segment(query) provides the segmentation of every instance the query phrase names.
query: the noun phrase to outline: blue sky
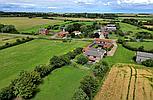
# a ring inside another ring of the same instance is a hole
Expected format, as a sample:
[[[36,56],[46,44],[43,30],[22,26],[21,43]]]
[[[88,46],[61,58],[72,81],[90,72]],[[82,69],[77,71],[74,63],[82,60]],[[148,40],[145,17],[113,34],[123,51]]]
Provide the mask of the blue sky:
[[[61,13],[72,12],[86,12],[103,13],[153,13],[153,0],[0,0],[0,11],[9,11],[16,12],[14,11],[31,12],[57,12]]]

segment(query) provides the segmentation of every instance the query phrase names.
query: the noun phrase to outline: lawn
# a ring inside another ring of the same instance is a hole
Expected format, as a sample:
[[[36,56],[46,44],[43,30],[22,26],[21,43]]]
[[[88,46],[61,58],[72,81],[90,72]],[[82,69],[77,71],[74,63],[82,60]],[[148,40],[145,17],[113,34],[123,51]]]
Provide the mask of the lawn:
[[[140,46],[144,46],[144,49],[147,50],[153,50],[153,42],[127,42],[129,46],[139,48]]]
[[[153,31],[150,31],[145,29],[139,28],[136,26],[125,23],[119,22],[121,23],[119,23],[122,31],[125,32],[132,31],[134,33],[143,32],[141,31],[148,32],[149,32],[153,34]],[[134,35],[134,34],[133,33],[133,35]]]
[[[28,17],[1,17],[0,19],[0,23],[3,24],[8,24],[15,25],[15,27],[16,27],[18,31],[23,32],[29,32],[38,30],[40,27],[45,27],[47,25],[61,24],[65,22],[63,21],[57,20],[53,20],[38,18],[33,18],[29,19]]]
[[[0,50],[0,84],[0,88],[7,86],[11,80],[15,78],[19,73],[22,70],[31,70],[36,66],[40,64],[46,64],[48,63],[50,58],[55,55],[61,55],[76,48],[77,47],[82,47],[87,45],[88,43],[89,42],[77,41],[73,41],[70,43],[64,43],[59,41],[43,40],[34,40],[23,44],[12,47],[6,49]]]
[[[107,57],[102,60],[106,61],[111,65],[118,63],[134,63],[133,57],[135,56],[135,52],[129,50],[125,48],[121,45],[119,44],[116,52],[115,52],[114,56],[110,57]]]
[[[49,76],[45,78],[44,82],[40,87],[40,92],[35,96],[36,97],[32,99],[35,100],[72,100],[72,97],[76,89],[80,86],[80,82],[82,78],[88,74],[89,74],[89,71],[85,70],[81,70],[77,68],[75,68],[71,66],[65,66],[65,67],[58,69],[52,72],[53,73],[49,75]]]

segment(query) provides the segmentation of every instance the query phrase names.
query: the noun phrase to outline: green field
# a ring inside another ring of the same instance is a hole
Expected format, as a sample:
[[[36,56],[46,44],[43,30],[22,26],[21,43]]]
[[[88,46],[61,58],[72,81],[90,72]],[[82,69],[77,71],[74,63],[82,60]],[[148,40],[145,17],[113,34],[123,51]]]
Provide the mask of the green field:
[[[153,50],[153,42],[127,42],[129,46],[136,48],[139,48],[140,46],[144,46],[144,49],[147,50]]]
[[[82,47],[87,45],[88,43],[89,42],[77,41],[73,41],[69,43],[64,43],[59,41],[43,40],[34,40],[23,44],[11,47],[6,49],[0,50],[0,84],[0,88],[7,86],[11,80],[15,78],[19,73],[22,70],[31,70],[36,66],[40,64],[46,64],[48,63],[50,58],[55,55],[61,55],[76,48],[77,47]]]
[[[153,31],[151,31],[144,29],[140,28],[136,26],[125,23],[119,22],[121,23],[119,23],[122,31],[125,32],[132,31],[134,33],[143,32],[141,31],[148,32],[149,32],[153,34]],[[134,35],[133,33],[132,37]]]
[[[1,17],[0,19],[0,23],[2,24],[6,24],[15,25],[15,27],[16,27],[18,31],[23,32],[30,32],[35,31],[33,32],[38,31],[39,28],[44,27],[47,25],[61,24],[65,22],[63,21],[57,20],[53,20],[38,18],[33,18],[29,19],[28,17]]]
[[[5,45],[5,43],[12,43],[16,41],[16,39],[22,39],[22,36],[13,36],[2,34],[0,32],[0,46],[3,45]]]
[[[129,50],[125,48],[121,45],[119,44],[116,52],[115,52],[114,56],[110,57],[107,57],[102,60],[106,61],[111,65],[118,63],[134,63],[133,57],[135,56],[135,52]]]
[[[65,67],[58,69],[52,72],[52,74],[51,74],[45,78],[44,82],[40,87],[40,92],[35,96],[34,100],[71,100],[73,95],[75,91],[75,89],[76,89],[80,86],[80,82],[82,78],[88,74],[89,74],[89,71],[85,70],[81,70],[77,68],[75,68],[71,66],[65,66]]]

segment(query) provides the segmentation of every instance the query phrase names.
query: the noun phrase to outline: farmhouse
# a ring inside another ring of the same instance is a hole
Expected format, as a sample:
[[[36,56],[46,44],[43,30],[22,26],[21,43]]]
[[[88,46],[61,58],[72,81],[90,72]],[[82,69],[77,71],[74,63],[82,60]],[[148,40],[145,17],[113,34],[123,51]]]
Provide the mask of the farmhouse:
[[[106,53],[106,51],[102,49],[88,48],[89,49],[85,51],[84,54],[88,57],[91,62],[97,62],[101,59],[103,58],[103,57]]]
[[[39,34],[41,34],[45,35],[49,34],[49,30],[44,28],[42,28],[39,30]]]
[[[136,54],[136,62],[139,63],[140,63],[148,59],[153,59],[153,53],[140,52],[138,51]]]

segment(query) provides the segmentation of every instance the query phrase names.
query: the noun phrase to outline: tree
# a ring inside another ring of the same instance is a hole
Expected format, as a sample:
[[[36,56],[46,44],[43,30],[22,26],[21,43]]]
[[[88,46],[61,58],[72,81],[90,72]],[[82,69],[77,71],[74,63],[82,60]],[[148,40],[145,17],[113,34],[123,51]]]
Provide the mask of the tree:
[[[81,84],[80,88],[86,93],[90,100],[92,100],[93,97],[97,90],[99,85],[98,82],[95,77],[91,76],[87,76],[85,77],[84,78],[82,82],[81,80]]]
[[[80,88],[78,89],[77,90],[74,95],[73,94],[72,100],[89,100],[89,98],[85,92]]]
[[[141,46],[137,49],[140,51],[144,51],[144,46]]]
[[[6,87],[0,90],[0,100],[11,100],[14,96],[12,86],[7,86],[9,87]]]
[[[76,62],[79,64],[82,64],[83,65],[87,63],[88,62],[88,58],[84,55],[83,54],[79,55],[76,57],[77,62],[76,60]]]
[[[147,59],[147,60],[142,62],[143,65],[149,67],[153,67],[153,59]]]
[[[13,91],[14,89],[13,94],[14,92],[15,96],[24,98],[25,99],[31,98],[34,94],[34,92],[35,92],[38,85],[42,81],[40,75],[36,72],[34,71],[30,72],[24,71],[20,73],[19,77],[12,81],[11,85],[13,86]]]

